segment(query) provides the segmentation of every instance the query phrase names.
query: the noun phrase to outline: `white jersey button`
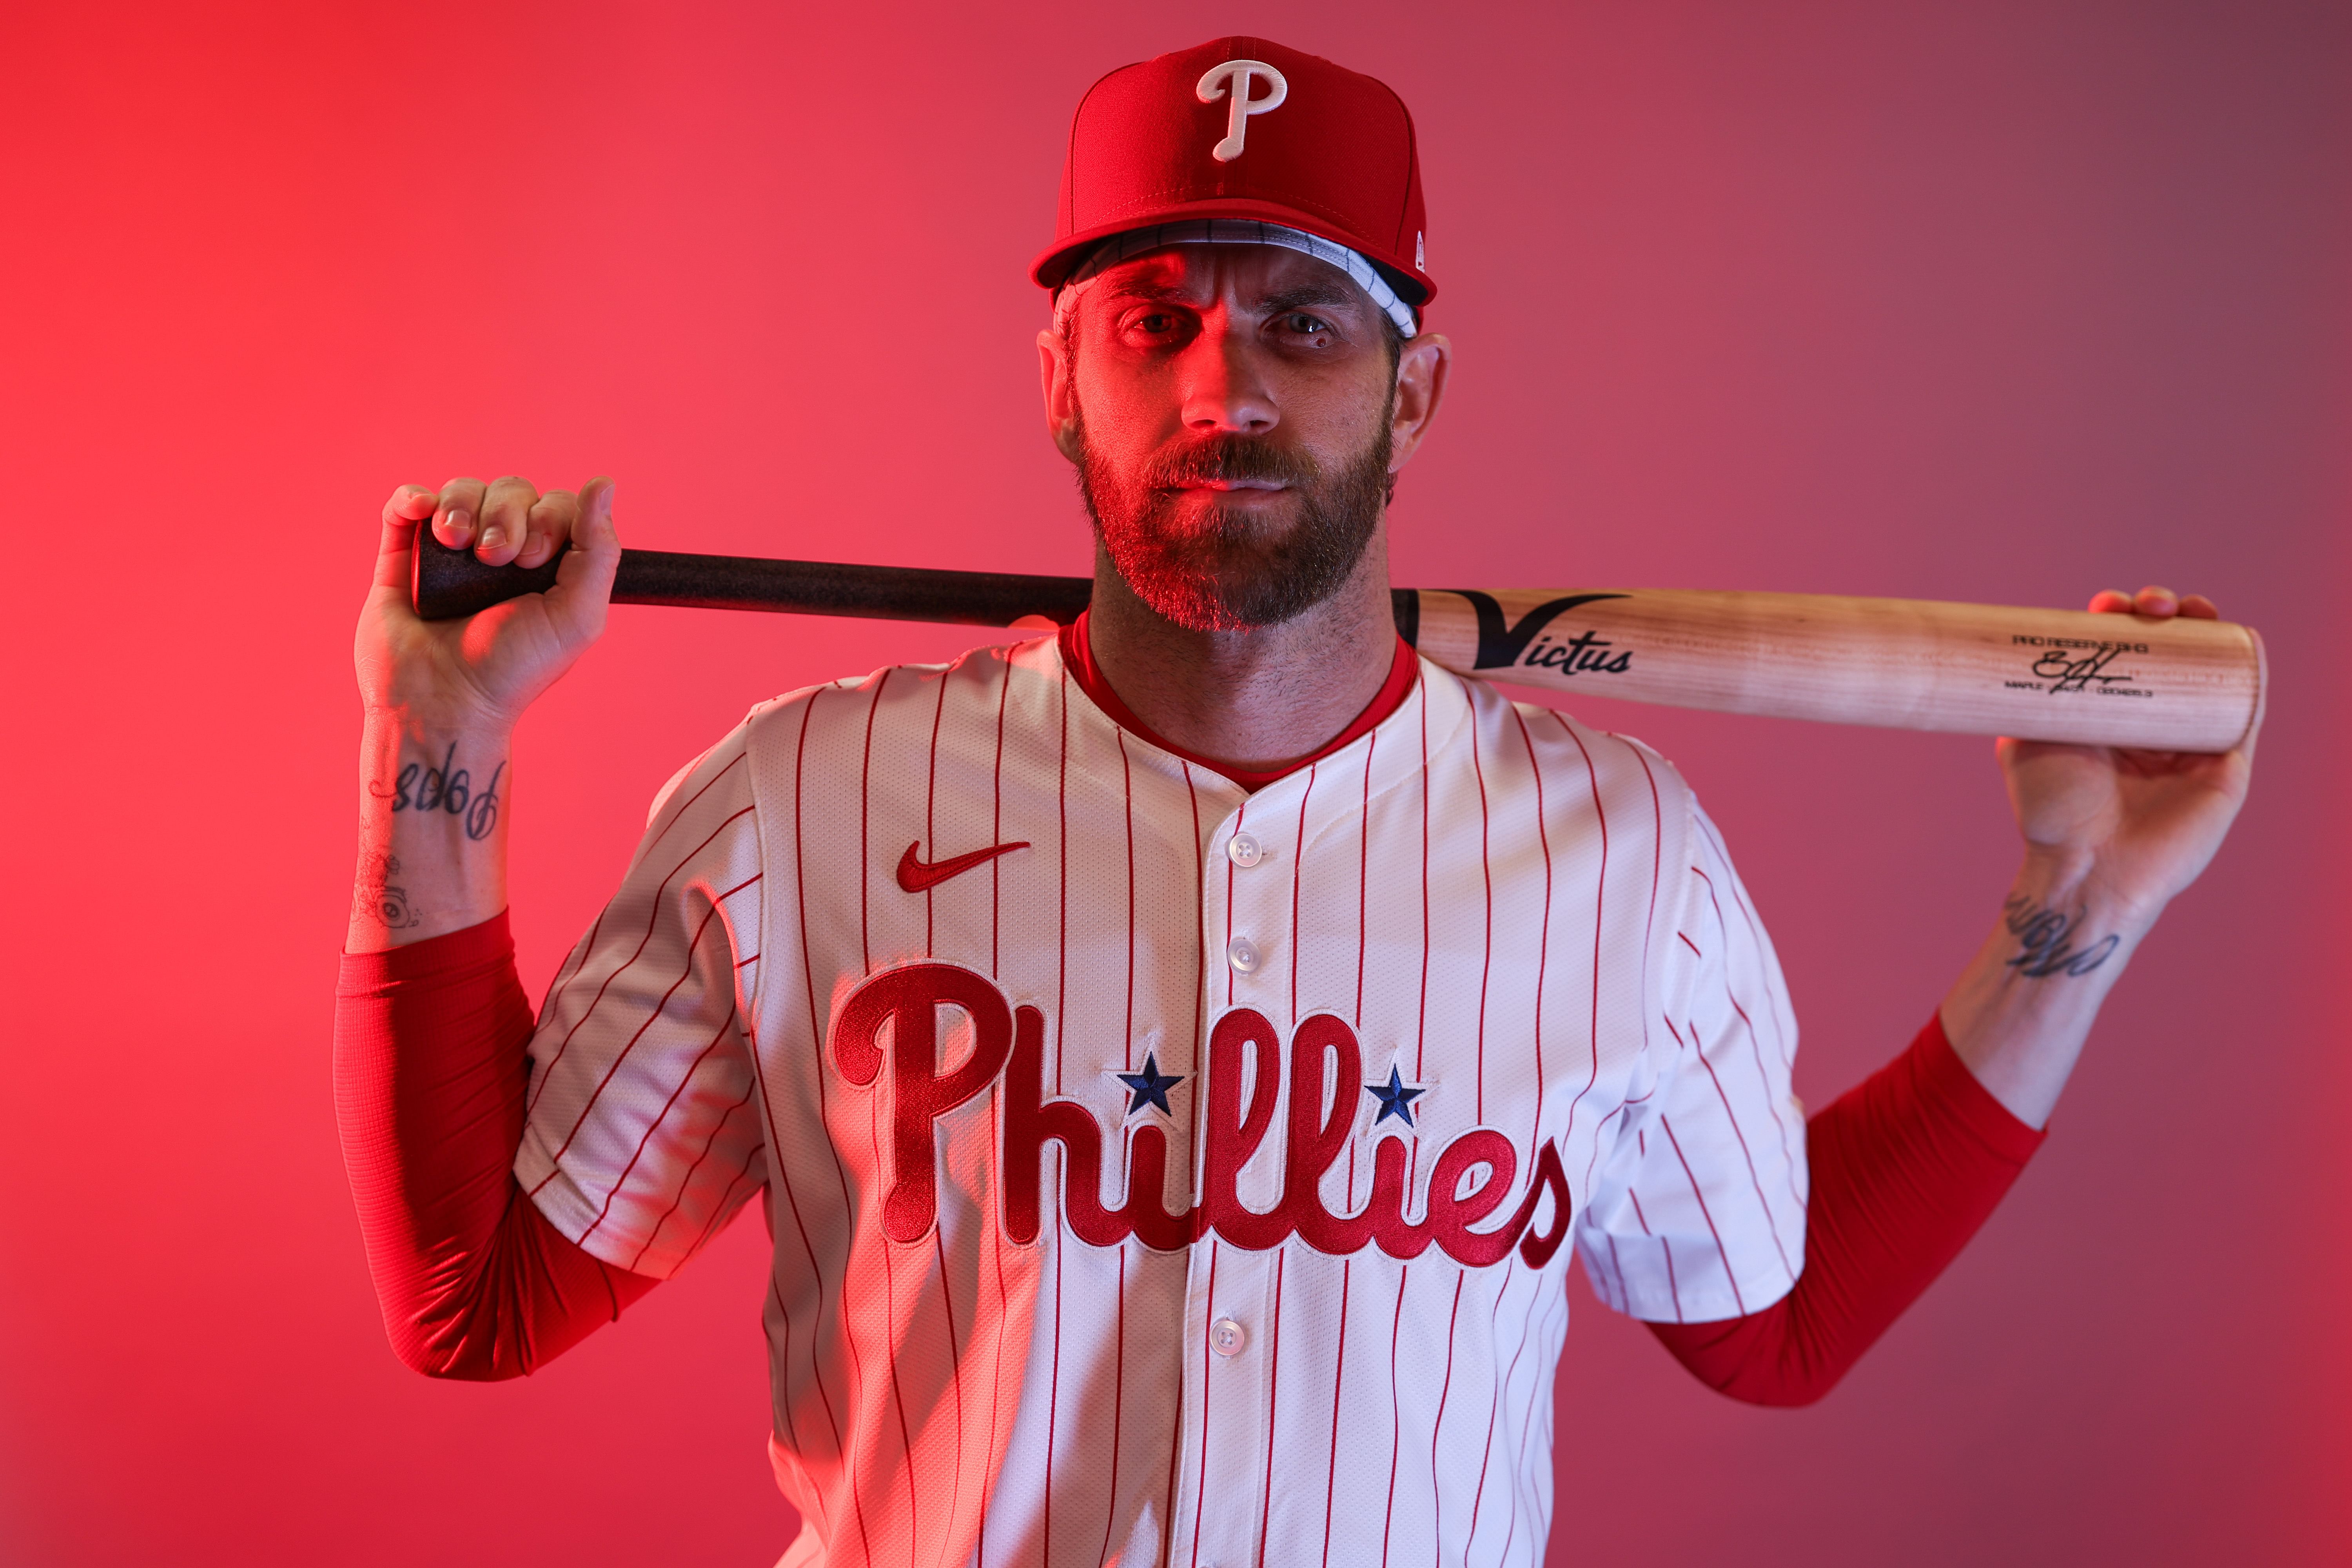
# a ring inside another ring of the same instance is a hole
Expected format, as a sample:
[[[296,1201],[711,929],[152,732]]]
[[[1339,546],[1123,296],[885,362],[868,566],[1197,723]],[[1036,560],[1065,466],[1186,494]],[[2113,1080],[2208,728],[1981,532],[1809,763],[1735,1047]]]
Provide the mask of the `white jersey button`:
[[[1252,836],[1245,833],[1237,833],[1228,841],[1227,851],[1229,858],[1234,865],[1244,868],[1255,866],[1264,858],[1263,846]]]
[[[1259,951],[1247,938],[1235,938],[1229,944],[1227,951],[1228,962],[1234,970],[1243,973],[1252,973],[1259,967],[1262,958]]]
[[[1223,1358],[1230,1358],[1239,1353],[1245,1345],[1247,1337],[1244,1329],[1234,1320],[1228,1318],[1219,1320],[1212,1325],[1209,1335],[1211,1347],[1215,1353]]]

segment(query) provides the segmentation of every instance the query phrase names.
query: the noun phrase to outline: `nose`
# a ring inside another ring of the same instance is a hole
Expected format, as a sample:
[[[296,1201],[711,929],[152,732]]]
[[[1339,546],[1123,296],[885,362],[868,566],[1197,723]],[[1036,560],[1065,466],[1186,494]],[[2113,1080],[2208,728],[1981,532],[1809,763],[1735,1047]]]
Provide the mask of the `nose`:
[[[1220,311],[1202,323],[1201,331],[1183,350],[1178,365],[1181,403],[1181,413],[1189,434],[1202,437],[1229,434],[1264,435],[1279,422],[1279,408],[1265,374],[1263,353],[1247,329],[1235,323],[1228,313]]]

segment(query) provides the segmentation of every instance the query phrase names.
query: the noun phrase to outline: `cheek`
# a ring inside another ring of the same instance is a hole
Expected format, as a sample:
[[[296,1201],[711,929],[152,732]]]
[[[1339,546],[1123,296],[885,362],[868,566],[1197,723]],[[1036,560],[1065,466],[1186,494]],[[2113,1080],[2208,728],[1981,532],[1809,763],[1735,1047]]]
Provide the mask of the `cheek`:
[[[1077,401],[1090,449],[1118,465],[1157,449],[1180,430],[1181,419],[1166,389],[1139,378],[1094,374],[1082,362],[1076,387]]]

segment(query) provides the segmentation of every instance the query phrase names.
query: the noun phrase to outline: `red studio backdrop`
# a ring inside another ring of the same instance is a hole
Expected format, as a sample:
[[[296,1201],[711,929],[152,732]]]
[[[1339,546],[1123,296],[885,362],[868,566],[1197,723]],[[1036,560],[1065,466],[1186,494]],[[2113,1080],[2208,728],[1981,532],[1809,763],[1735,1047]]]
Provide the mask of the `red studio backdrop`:
[[[1555,1563],[2328,1563],[2352,1560],[2347,992],[2347,568],[2352,568],[2352,12],[2338,5],[1992,0],[1129,6],[15,3],[0,9],[0,452],[5,452],[5,1019],[0,1037],[0,1561],[29,1564],[770,1563],[797,1526],[767,1474],[758,1223],[743,1221],[626,1319],[525,1383],[443,1386],[403,1372],[384,1345],[343,1180],[328,1099],[330,996],[350,885],[358,720],[348,649],[383,496],[396,482],[517,471],[552,484],[616,474],[623,536],[639,545],[1024,571],[1085,571],[1084,520],[1038,413],[1028,260],[1050,235],[1060,143],[1078,93],[1105,68],[1229,30],[1272,36],[1390,80],[1417,115],[1455,391],[1395,511],[1401,582],[1749,587],[2075,605],[2104,584],[2200,589],[2267,635],[2277,679],[2253,801],[2219,864],[2171,912],[2108,1008],[2043,1152],[1983,1236],[1826,1404],[1796,1413],[1740,1408],[1703,1389],[1579,1282],[1558,1403]],[[1720,819],[1781,949],[1805,1030],[1798,1087],[1818,1105],[1904,1045],[1995,913],[2015,852],[1988,742],[1623,708],[1579,710],[1664,746]],[[514,787],[516,930],[534,992],[617,878],[655,788],[762,696],[981,640],[964,630],[623,608],[605,642],[528,720]]]

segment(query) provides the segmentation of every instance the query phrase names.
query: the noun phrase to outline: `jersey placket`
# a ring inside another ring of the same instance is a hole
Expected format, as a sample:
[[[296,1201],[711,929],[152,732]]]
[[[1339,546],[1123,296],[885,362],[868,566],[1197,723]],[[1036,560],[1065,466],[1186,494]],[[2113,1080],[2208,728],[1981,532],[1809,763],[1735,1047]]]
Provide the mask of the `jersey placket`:
[[[1236,1247],[1213,1233],[1193,1243],[1188,1267],[1183,1474],[1171,1560],[1175,1568],[1244,1568],[1257,1562],[1269,1464],[1268,1421],[1276,1392],[1283,1251]],[[1204,1015],[1208,1029],[1234,1008],[1254,1008],[1269,1018],[1281,1040],[1290,1037],[1290,972],[1296,954],[1287,855],[1297,837],[1304,773],[1268,784],[1207,832],[1201,928],[1211,955]],[[1279,1104],[1273,1127],[1238,1181],[1242,1202],[1255,1211],[1273,1207],[1283,1185]],[[1193,1155],[1195,1191],[1199,1193],[1208,1121],[1196,1114]],[[1194,1106],[1206,1110],[1210,1064],[1206,1032],[1198,1045],[1202,1088]],[[1253,1067],[1284,1083],[1280,1053]]]

